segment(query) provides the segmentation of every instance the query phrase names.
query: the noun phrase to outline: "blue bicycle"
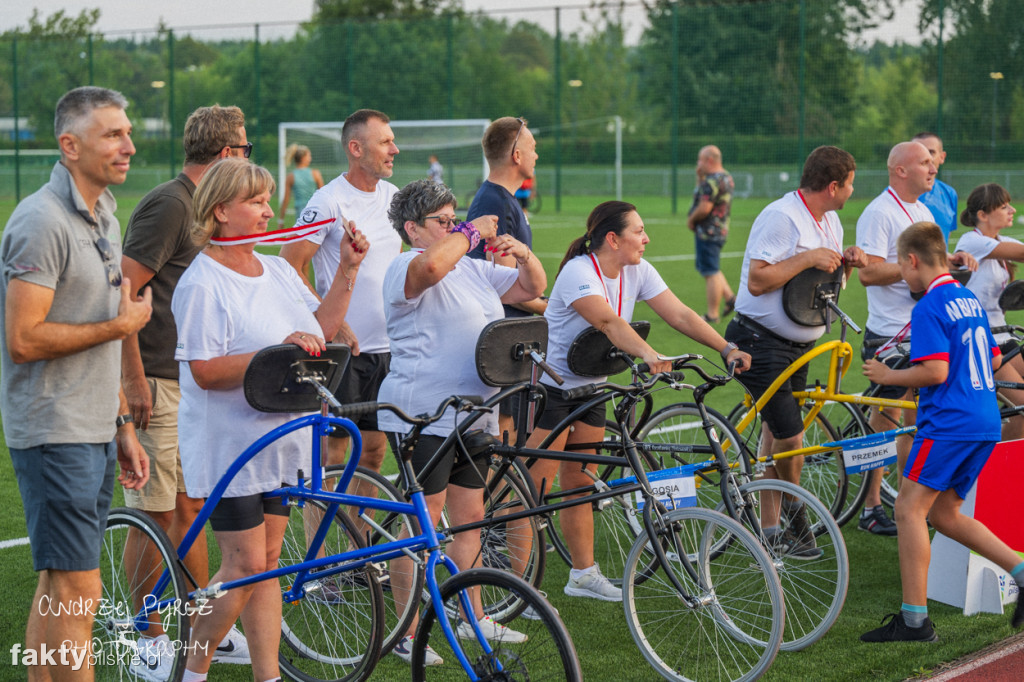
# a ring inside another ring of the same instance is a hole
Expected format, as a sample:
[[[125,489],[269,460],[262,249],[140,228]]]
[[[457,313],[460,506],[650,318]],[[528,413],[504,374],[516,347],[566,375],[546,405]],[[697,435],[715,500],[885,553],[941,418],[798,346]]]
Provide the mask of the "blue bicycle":
[[[351,354],[347,346],[333,345],[315,359],[294,345],[271,346],[254,356],[243,384],[250,405],[263,412],[309,412],[319,408],[319,413],[298,417],[259,438],[235,460],[214,489],[180,546],[175,549],[164,531],[147,515],[133,509],[115,508],[109,515],[101,559],[103,597],[95,619],[93,646],[96,679],[159,679],[174,682],[182,678],[190,642],[191,619],[228,590],[266,580],[280,580],[283,604],[279,657],[282,673],[293,680],[366,680],[380,657],[384,623],[384,591],[381,584],[388,561],[404,555],[423,565],[429,602],[424,609],[412,648],[412,679],[529,680],[582,680],[574,646],[559,616],[538,591],[514,575],[487,567],[461,571],[443,553],[410,462],[401,460],[402,474],[409,483],[410,501],[394,501],[346,494],[362,453],[359,430],[348,417],[388,408],[418,429],[438,420],[447,408],[472,409],[473,401],[453,396],[442,403],[435,414],[411,417],[392,405],[369,403],[340,406],[333,396]],[[233,477],[266,447],[291,432],[312,429],[312,460],[308,478],[300,469],[297,484],[280,488],[265,496],[302,510],[305,522],[290,524],[284,542],[292,548],[281,556],[301,556],[299,561],[245,578],[198,588],[182,562]],[[539,619],[517,621],[516,628],[528,638],[514,643],[483,637],[468,594],[475,589],[506,595],[532,608]],[[363,534],[342,507],[386,512],[415,518],[422,532],[366,546]],[[344,429],[352,438],[352,455],[332,490],[325,489],[321,455],[325,437],[336,429]],[[170,666],[159,673],[147,664],[145,645],[161,634],[174,654]],[[437,649],[443,663],[426,667],[424,654],[429,643]],[[435,572],[442,565],[452,576],[439,585]],[[343,416],[330,415],[331,406]]]

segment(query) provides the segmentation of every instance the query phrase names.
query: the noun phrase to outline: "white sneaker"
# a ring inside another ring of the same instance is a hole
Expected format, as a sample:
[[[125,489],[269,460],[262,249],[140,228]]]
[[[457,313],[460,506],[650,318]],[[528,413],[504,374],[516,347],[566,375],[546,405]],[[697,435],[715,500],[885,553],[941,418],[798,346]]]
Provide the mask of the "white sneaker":
[[[164,682],[169,679],[175,655],[174,648],[167,635],[163,634],[155,638],[148,638],[140,637],[136,644],[137,648],[136,654],[130,665],[130,672],[137,678],[151,682]]]
[[[527,606],[519,616],[525,619],[536,621],[540,621],[541,617],[532,606]],[[557,616],[559,613],[558,609],[553,606],[551,606]],[[547,593],[541,592],[542,596],[547,597]]]
[[[500,641],[504,643],[522,643],[527,641],[528,636],[494,621],[488,616],[484,616],[477,622],[486,641]],[[456,632],[459,639],[476,639],[475,629],[467,622],[459,622]]]
[[[413,636],[406,636],[392,649],[393,653],[406,662],[411,664],[412,656],[412,650]],[[443,660],[428,644],[425,649],[424,660],[424,665],[428,667],[435,666],[439,666],[443,664]]]
[[[251,664],[251,658],[246,638],[234,624],[222,641],[217,647],[211,662],[214,663]]]
[[[622,602],[622,592],[620,588],[614,586],[600,571],[599,566],[595,565],[594,569],[575,580],[570,576],[569,580],[564,589],[564,593],[569,596],[593,598],[605,601]]]

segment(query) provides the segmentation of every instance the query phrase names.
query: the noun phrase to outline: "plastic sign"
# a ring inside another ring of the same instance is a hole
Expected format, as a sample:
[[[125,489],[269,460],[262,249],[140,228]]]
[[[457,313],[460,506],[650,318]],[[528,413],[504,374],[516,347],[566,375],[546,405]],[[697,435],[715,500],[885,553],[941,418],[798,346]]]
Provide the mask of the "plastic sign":
[[[847,474],[854,474],[894,464],[897,456],[894,432],[890,431],[837,442],[842,448],[845,469]]]

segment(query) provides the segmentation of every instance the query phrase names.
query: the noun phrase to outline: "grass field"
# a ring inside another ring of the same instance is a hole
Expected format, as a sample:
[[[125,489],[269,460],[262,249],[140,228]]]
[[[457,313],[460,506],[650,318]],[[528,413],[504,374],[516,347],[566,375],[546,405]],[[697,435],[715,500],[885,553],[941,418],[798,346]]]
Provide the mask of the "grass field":
[[[938,643],[871,646],[858,642],[859,633],[876,626],[883,615],[898,609],[901,600],[895,539],[870,536],[848,525],[845,534],[850,552],[851,586],[842,617],[822,640],[804,652],[780,654],[765,680],[899,680],[925,673],[939,665],[1013,634],[1006,617],[988,615],[965,617],[956,609],[932,602],[929,610],[942,640]],[[552,554],[543,586],[571,632],[588,680],[649,680],[660,679],[644,662],[628,633],[620,605],[566,598],[562,592],[568,569]],[[670,286],[690,306],[704,313],[704,284],[693,268],[693,241],[681,216],[672,216],[668,199],[640,198],[635,201],[652,239],[646,254]],[[0,680],[24,678],[4,657],[14,643],[24,643],[24,627],[35,584],[27,545],[0,548],[0,563],[12,569],[0,588],[0,662]],[[549,283],[569,241],[583,233],[587,212],[598,202],[591,198],[563,198],[561,215],[553,213],[553,202],[533,217],[534,249],[548,267]],[[732,228],[722,267],[734,287],[738,282],[743,248],[752,221],[767,201],[738,199],[733,206]],[[18,492],[6,447],[0,444],[0,494],[13,502],[0,512],[0,542],[26,536]],[[650,343],[665,354],[708,352],[658,321],[646,306],[638,306],[635,318],[654,321]],[[854,277],[839,303],[859,323],[867,317],[864,291]],[[387,657],[376,670],[374,679],[391,680],[407,677],[407,668],[394,657]],[[846,228],[846,244],[852,243],[856,219],[868,200],[853,200],[841,214]],[[232,681],[252,680],[248,667],[218,665],[211,679]],[[709,398],[710,405],[725,413],[740,399],[739,391],[725,388]],[[123,226],[139,197],[119,196],[118,214]],[[866,385],[855,365],[843,387],[848,391],[860,390]],[[6,223],[14,202],[0,200],[0,226]],[[811,379],[821,374],[820,368],[812,368]]]

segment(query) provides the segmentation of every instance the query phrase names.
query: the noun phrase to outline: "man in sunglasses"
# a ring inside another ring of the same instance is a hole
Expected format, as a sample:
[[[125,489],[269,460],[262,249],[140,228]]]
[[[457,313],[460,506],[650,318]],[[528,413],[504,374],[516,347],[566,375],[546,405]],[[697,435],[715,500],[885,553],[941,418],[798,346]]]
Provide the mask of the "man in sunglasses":
[[[188,118],[183,133],[184,165],[179,176],[152,189],[134,209],[126,229],[121,268],[131,283],[133,296],[146,285],[154,292],[152,321],[136,334],[127,337],[122,346],[122,383],[140,440],[150,458],[150,480],[143,489],[125,491],[125,505],[148,513],[164,528],[175,545],[179,544],[203,505],[204,500],[187,497],[178,448],[179,363],[174,360],[177,330],[170,307],[172,296],[179,279],[200,250],[189,235],[193,220],[193,197],[200,180],[215,163],[227,157],[249,158],[253,145],[246,138],[245,117],[240,107],[216,105],[197,109]],[[214,662],[250,664],[246,639],[233,627],[214,655]],[[185,567],[203,588],[209,576],[206,540],[201,535],[185,559]],[[149,658],[166,668],[171,665],[173,650],[165,645]],[[156,641],[162,633],[156,627],[146,637]],[[142,560],[127,558],[133,566]]]
[[[22,497],[38,584],[28,621],[24,648],[39,651],[72,647],[79,652],[89,651],[94,609],[101,595],[100,548],[113,493],[115,475],[126,489],[138,489],[149,479],[149,460],[137,440],[124,395],[119,386],[121,340],[144,326],[151,315],[151,294],[135,297],[120,268],[120,228],[114,213],[116,205],[108,186],[124,183],[135,150],[123,95],[99,87],[81,87],[65,93],[56,106],[55,133],[61,154],[48,183],[17,206],[0,240],[1,273],[0,400],[4,432]],[[49,679],[49,670],[29,667],[28,679]],[[92,679],[91,669],[78,672],[82,679]]]
[[[469,221],[485,215],[494,215],[498,217],[497,235],[508,234],[532,249],[532,230],[522,207],[515,194],[525,180],[532,179],[538,157],[535,139],[524,118],[504,117],[492,122],[484,133],[482,145],[489,170],[487,179],[481,185],[471,203],[467,217]],[[546,299],[539,298],[523,303],[504,306],[506,317],[526,317],[536,314],[543,314],[546,308]],[[518,396],[502,401],[499,410],[499,431],[513,433],[513,417],[518,411]],[[468,255],[477,259],[492,258],[498,264],[516,267],[514,258],[497,253],[486,254],[482,243]]]

